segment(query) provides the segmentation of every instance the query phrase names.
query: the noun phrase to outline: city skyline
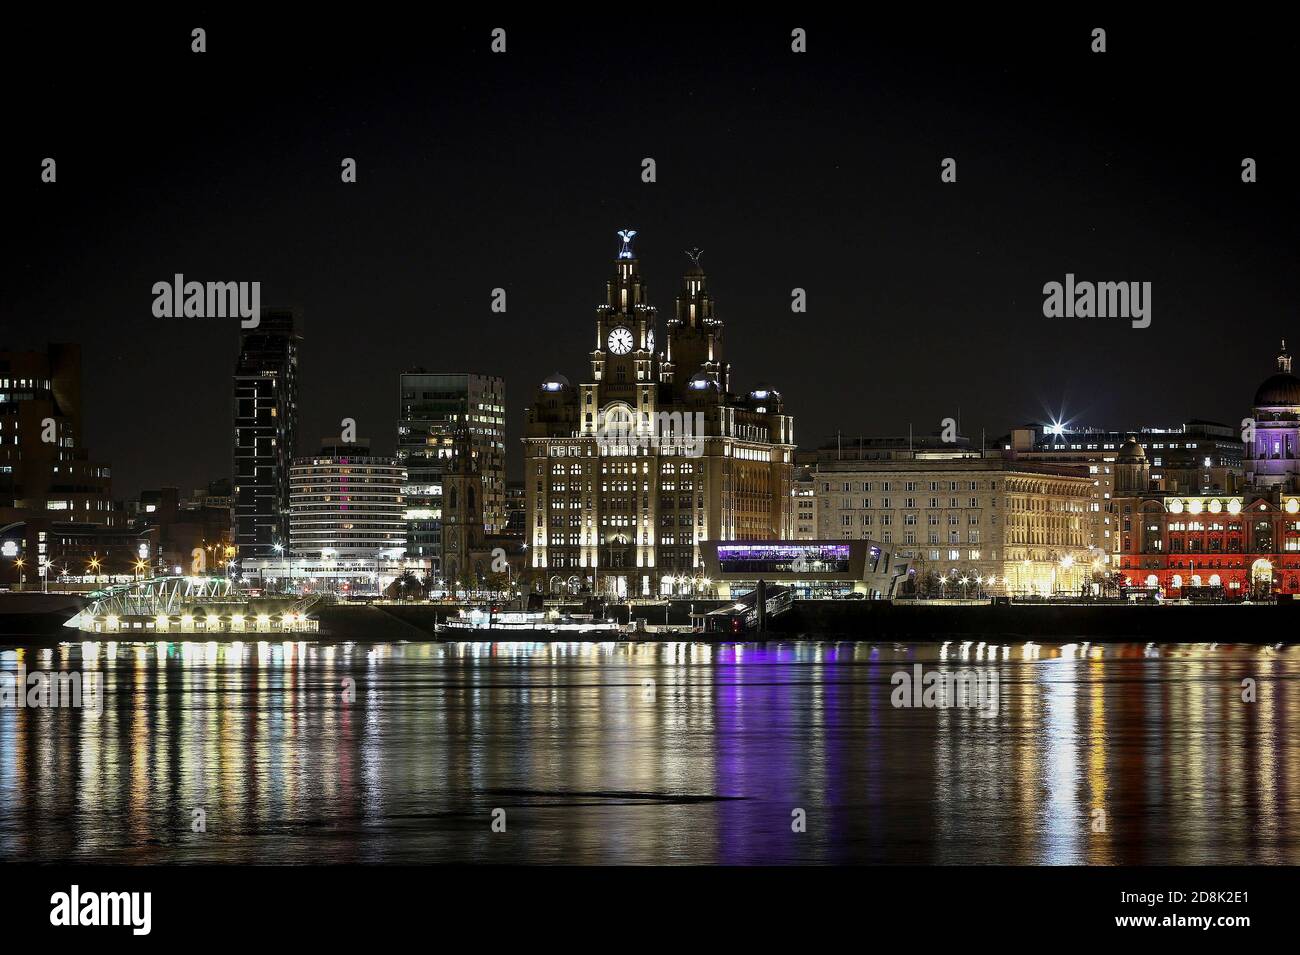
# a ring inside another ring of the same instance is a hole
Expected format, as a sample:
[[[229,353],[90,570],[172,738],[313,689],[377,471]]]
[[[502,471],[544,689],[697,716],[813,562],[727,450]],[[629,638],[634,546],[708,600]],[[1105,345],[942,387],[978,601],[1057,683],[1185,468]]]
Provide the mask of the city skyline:
[[[993,452],[996,441],[1007,438],[1017,427],[1040,425],[1049,433],[1121,432],[1132,435],[1165,428],[1174,430],[1195,422],[1235,426],[1249,411],[1249,404],[1239,399],[1235,409],[1229,408],[1219,417],[1190,408],[1162,420],[1150,412],[1116,409],[1113,413],[1120,421],[1088,417],[1085,411],[1074,413],[1064,404],[1053,409],[1039,401],[1041,410],[1038,417],[1029,412],[992,428],[982,425],[978,408],[961,407],[955,400],[946,403],[955,410],[939,419],[923,422],[886,418],[877,430],[846,427],[844,421],[830,421],[813,436],[801,422],[796,441],[801,452],[832,447],[838,442],[850,448],[855,441],[912,435],[918,440],[938,437],[947,426],[949,416],[956,422],[960,439]],[[156,466],[131,473],[132,484],[124,489],[114,449],[96,440],[92,431],[80,444],[91,449],[98,459],[113,470],[113,495],[116,500],[133,500],[143,491],[175,486],[185,492],[230,477],[229,468],[201,474],[191,469],[193,480],[161,478]],[[506,480],[517,481],[522,477],[522,454],[518,448],[525,429],[521,423],[529,405],[527,398],[506,405]],[[390,413],[390,420],[376,420],[367,435],[376,455],[392,457],[398,450],[397,430],[402,418]],[[303,399],[298,431],[310,435],[292,449],[291,458],[309,456],[320,440],[303,431],[302,420],[320,420],[319,409],[314,412],[309,402]],[[415,374],[465,376],[464,371],[413,364],[393,371],[390,377],[397,381]],[[51,339],[30,348],[38,352],[61,345],[81,346],[80,342]],[[1261,377],[1253,371],[1230,373],[1231,381],[1240,376],[1246,384]],[[84,385],[89,410],[98,405],[101,398]],[[469,375],[495,377],[490,366],[469,371]],[[526,395],[537,385],[536,381],[521,383],[519,390]],[[1262,340],[1256,350],[1262,357],[1269,351]],[[370,403],[374,396],[367,396],[366,400],[353,402],[356,406]],[[1276,362],[1276,346],[1267,358]],[[265,309],[270,314],[289,310]],[[749,386],[766,383],[756,378]],[[1260,367],[1265,369],[1269,361],[1261,360]],[[294,309],[302,326],[304,318]],[[83,376],[91,377],[88,369],[83,369]],[[229,381],[228,368],[222,379]],[[1026,399],[1026,408],[1035,402]],[[319,425],[328,430],[328,421]],[[1284,351],[1287,337],[1281,339]]]
[[[72,12],[47,6],[9,16],[5,249],[0,260],[0,861],[18,873],[11,925],[85,939],[193,939],[198,900],[269,898],[207,931],[243,940],[376,938],[376,921],[423,924],[431,892],[411,866],[456,866],[451,912],[505,908],[525,933],[557,921],[556,867],[627,928],[620,879],[677,901],[687,871],[751,900],[844,881],[839,866],[890,866],[870,919],[872,937],[924,938],[937,910],[1028,939],[1162,927],[1215,932],[1267,926],[1300,859],[1300,326],[1300,184],[1291,173],[1295,33],[1267,16],[1090,10],[872,10],[864,17],[619,8],[516,18],[508,9],[414,18],[404,10]],[[500,876],[546,865],[548,886],[511,893]]]

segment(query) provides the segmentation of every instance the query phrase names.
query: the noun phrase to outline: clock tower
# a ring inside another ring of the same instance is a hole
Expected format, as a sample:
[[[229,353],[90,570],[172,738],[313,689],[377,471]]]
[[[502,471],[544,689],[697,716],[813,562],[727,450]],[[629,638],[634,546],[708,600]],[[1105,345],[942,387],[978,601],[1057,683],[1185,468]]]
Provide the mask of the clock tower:
[[[607,301],[597,308],[595,349],[591,352],[592,381],[600,387],[602,401],[623,400],[635,405],[636,386],[657,380],[655,352],[655,308],[647,304],[645,287],[641,280],[638,261],[632,249],[632,240],[637,231],[625,229],[618,233],[623,242],[615,262],[615,273],[607,283]]]

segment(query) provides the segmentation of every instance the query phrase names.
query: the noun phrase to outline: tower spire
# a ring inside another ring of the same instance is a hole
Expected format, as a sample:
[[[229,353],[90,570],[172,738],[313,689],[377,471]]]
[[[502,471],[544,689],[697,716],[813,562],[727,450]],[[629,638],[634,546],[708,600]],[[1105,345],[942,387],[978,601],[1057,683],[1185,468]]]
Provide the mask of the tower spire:
[[[1280,372],[1290,374],[1292,369],[1292,358],[1288,353],[1285,339],[1283,337],[1281,345],[1281,352],[1277,358],[1278,368]]]

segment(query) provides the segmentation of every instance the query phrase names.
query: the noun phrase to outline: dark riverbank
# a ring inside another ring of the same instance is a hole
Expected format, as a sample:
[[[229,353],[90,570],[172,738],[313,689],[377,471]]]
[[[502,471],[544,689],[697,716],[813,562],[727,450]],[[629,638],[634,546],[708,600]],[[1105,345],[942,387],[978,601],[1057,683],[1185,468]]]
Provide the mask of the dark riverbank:
[[[1000,636],[1045,639],[1082,637],[1096,641],[1137,639],[1176,642],[1226,642],[1270,644],[1300,639],[1300,604],[1262,605],[1001,605],[939,605],[838,600],[832,601],[797,601],[789,612],[771,621],[770,635],[814,639],[831,636],[870,640],[880,638],[929,640],[962,637]],[[434,623],[455,614],[455,609],[440,605],[403,605],[343,606],[326,607],[319,613],[322,639],[367,639],[434,640]],[[687,625],[691,603],[673,604],[665,618],[663,608],[634,608],[633,616],[654,624]],[[626,623],[627,607],[610,608],[610,617]],[[521,634],[501,632],[492,637],[501,640],[525,639]],[[700,639],[717,640],[719,635],[700,635]],[[697,601],[693,608],[698,612],[706,606]],[[639,639],[655,639],[652,633]]]
[[[1223,642],[1269,644],[1297,641],[1300,630],[1300,603],[1269,605],[1083,605],[1079,604],[955,605],[832,600],[828,601],[797,601],[788,612],[770,621],[769,634],[774,637],[921,640],[992,637],[1036,639],[1083,638],[1097,642],[1140,640],[1179,642]],[[443,639],[435,633],[436,624],[457,613],[458,607],[441,604],[345,604],[322,607],[315,614],[321,631],[307,639],[333,642],[382,640],[415,642]],[[82,600],[74,595],[6,595],[0,601],[0,646],[45,645],[85,638],[62,624],[79,610]],[[633,607],[632,616],[650,624],[686,627],[692,609],[699,612],[726,602],[682,601],[669,606]],[[629,617],[627,605],[614,605],[607,609],[608,616],[624,624]],[[524,633],[500,631],[480,638],[510,641],[526,639]],[[700,635],[699,639],[717,641],[719,635]],[[680,641],[681,635],[666,635],[663,639]],[[637,639],[655,640],[653,632]],[[583,612],[577,604],[567,610]]]
[[[1051,639],[1080,636],[1095,641],[1140,639],[1173,642],[1223,642],[1269,644],[1300,641],[1300,604],[1254,605],[1226,604],[1163,605],[1095,604],[938,605],[871,601],[797,601],[788,613],[772,621],[771,632],[779,634],[847,635],[856,638],[932,639],[995,636]]]

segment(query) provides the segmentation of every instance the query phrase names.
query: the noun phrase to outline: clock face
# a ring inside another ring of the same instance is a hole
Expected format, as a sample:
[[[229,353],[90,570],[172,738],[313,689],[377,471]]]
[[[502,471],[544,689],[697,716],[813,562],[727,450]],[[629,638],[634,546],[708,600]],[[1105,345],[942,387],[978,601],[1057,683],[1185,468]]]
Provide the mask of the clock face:
[[[608,348],[616,355],[623,355],[629,352],[633,345],[633,336],[630,330],[624,326],[618,326],[609,333],[608,340]]]
[[[655,334],[653,328],[647,331],[647,349],[652,352],[653,352],[655,345]]]

